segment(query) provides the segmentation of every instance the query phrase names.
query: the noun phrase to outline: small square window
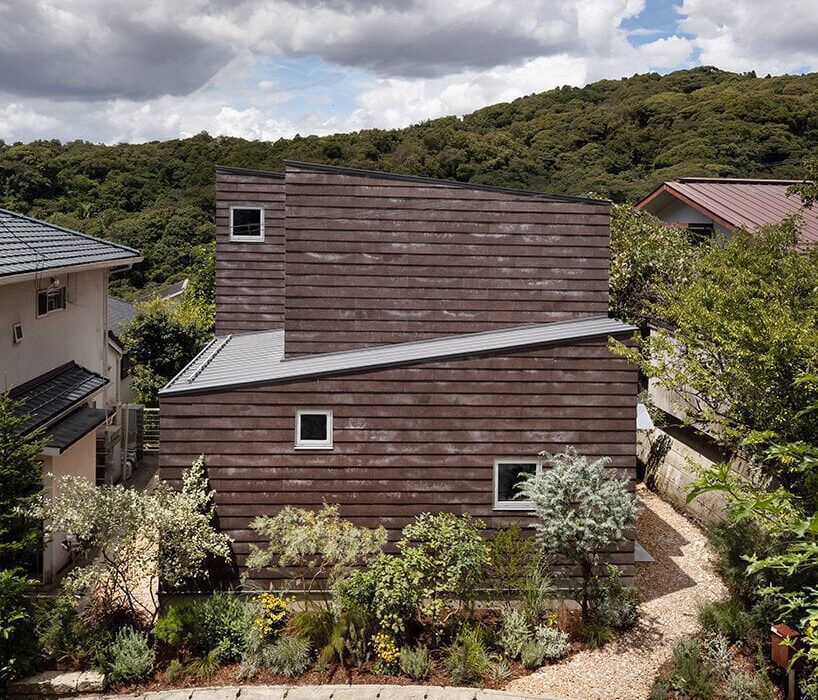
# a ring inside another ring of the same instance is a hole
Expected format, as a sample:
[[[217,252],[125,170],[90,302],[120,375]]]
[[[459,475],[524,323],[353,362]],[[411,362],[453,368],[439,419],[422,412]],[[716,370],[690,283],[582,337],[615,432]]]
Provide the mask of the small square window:
[[[262,207],[230,207],[230,236],[232,240],[252,242],[257,241],[263,241],[264,237],[264,211]]]
[[[37,316],[44,316],[57,311],[66,309],[66,287],[59,287],[61,288],[47,290],[38,292],[37,297]]]
[[[295,447],[305,449],[332,449],[333,439],[332,412],[327,410],[306,410],[296,412],[296,434]]]
[[[495,461],[494,478],[494,508],[502,510],[529,510],[533,508],[533,504],[529,501],[524,500],[519,488],[521,479],[524,475],[537,473],[540,464],[535,460],[499,460]]]

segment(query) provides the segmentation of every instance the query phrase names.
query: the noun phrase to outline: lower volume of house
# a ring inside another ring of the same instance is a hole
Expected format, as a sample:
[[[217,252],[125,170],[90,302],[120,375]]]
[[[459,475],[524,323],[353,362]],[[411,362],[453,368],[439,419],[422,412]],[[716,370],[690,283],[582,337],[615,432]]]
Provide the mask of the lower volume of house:
[[[242,573],[250,544],[260,543],[250,524],[256,515],[274,515],[284,505],[316,509],[323,503],[339,504],[341,515],[360,525],[386,527],[391,543],[400,537],[401,528],[422,512],[470,513],[484,522],[488,533],[513,522],[529,528],[533,520],[530,505],[522,502],[516,488],[520,474],[544,468],[541,452],[558,453],[571,446],[590,458],[607,457],[608,467],[634,484],[637,373],[608,351],[606,336],[572,343],[314,377],[162,396],[160,477],[178,483],[182,470],[201,454],[205,457],[210,484],[215,490],[219,526],[234,539],[236,574]],[[626,581],[633,576],[633,533],[627,533],[624,542],[608,558],[619,565]],[[253,584],[267,585],[276,572],[254,572]]]

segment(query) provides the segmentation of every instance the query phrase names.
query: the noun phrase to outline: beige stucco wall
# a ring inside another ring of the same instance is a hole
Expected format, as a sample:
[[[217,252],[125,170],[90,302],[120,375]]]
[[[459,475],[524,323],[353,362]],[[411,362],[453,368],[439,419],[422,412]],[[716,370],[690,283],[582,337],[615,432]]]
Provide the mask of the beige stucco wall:
[[[81,439],[60,456],[44,456],[44,473],[53,475],[46,479],[46,492],[54,496],[54,481],[58,476],[69,475],[83,477],[94,483],[96,479],[96,433],[92,431]],[[61,533],[57,533],[52,541],[47,545],[43,561],[43,574],[45,582],[50,582],[55,574],[68,562],[68,553],[60,546],[63,538]]]
[[[106,332],[108,270],[100,269],[59,276],[60,285],[65,284],[67,288],[67,308],[40,318],[36,316],[36,293],[49,286],[50,277],[46,274],[40,279],[0,285],[0,391],[9,389],[72,360],[84,367],[105,376],[108,366]],[[23,341],[18,344],[13,344],[12,325],[15,321],[23,324]]]

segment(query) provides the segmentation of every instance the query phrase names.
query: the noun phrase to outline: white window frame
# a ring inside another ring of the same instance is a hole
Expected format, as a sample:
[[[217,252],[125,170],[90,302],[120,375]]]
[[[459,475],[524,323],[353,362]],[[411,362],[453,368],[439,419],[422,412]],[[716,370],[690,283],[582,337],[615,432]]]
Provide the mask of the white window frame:
[[[52,289],[38,290],[35,295],[36,313],[37,318],[41,318],[65,311],[67,309],[68,301],[68,293],[66,284]],[[63,303],[65,304],[61,307],[50,310],[46,310],[44,313],[40,313],[39,304],[39,299],[41,294],[45,294],[58,293],[62,289]]]
[[[535,465],[535,473],[540,475],[542,468],[542,460],[538,458],[505,457],[496,459],[495,458],[493,470],[493,509],[507,511],[530,511],[534,509],[534,503],[530,501],[499,501],[499,471],[500,465],[507,464],[525,464],[530,463]]]
[[[308,450],[329,450],[333,449],[333,414],[332,410],[324,409],[303,409],[296,412],[295,436],[295,449]],[[307,440],[301,438],[301,415],[324,415],[327,420],[327,436],[326,440]]]
[[[265,211],[262,205],[251,204],[231,205],[229,211],[229,226],[230,240],[240,242],[263,242],[265,237]],[[234,209],[245,210],[258,210],[260,213],[260,236],[235,235],[233,232]]]

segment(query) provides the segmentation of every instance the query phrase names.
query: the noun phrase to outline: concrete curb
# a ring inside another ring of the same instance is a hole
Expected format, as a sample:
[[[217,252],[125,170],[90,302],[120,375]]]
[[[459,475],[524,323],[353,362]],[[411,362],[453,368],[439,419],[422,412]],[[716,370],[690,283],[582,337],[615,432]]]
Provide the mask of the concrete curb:
[[[303,685],[299,686],[243,686],[192,688],[133,694],[100,694],[75,696],[75,700],[559,700],[550,696],[521,694],[505,691],[443,686],[353,685]]]

